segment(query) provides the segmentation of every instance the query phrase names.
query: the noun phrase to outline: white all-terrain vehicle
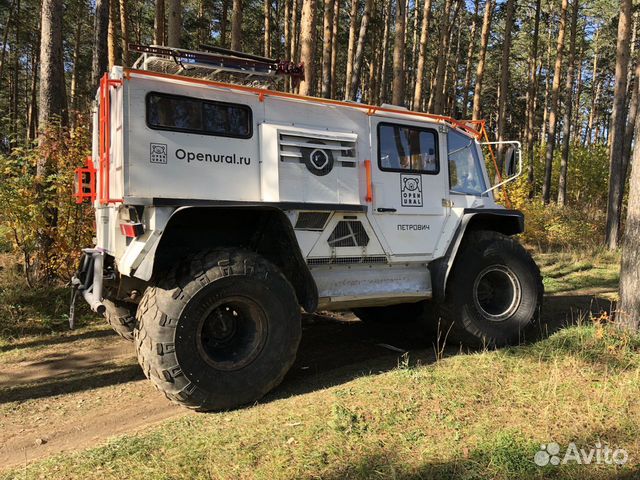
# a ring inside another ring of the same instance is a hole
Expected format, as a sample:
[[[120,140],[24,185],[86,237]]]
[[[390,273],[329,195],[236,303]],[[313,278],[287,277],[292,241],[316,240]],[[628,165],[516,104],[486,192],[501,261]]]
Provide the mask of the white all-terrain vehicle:
[[[152,47],[137,47],[143,54],[133,69],[115,67],[102,79],[93,116],[93,155],[79,172],[78,202],[90,198],[96,210],[96,247],[85,250],[74,284],[96,312],[103,313],[117,332],[133,341],[145,375],[173,401],[198,410],[224,409],[253,402],[278,385],[294,361],[301,336],[301,311],[350,309],[365,322],[422,319],[426,329],[438,326],[450,341],[498,346],[518,341],[538,318],[543,291],[539,268],[513,237],[523,231],[523,214],[498,206],[483,157],[478,125],[384,105],[380,107],[302,96],[195,77],[192,71],[203,70],[219,75],[241,72],[249,76],[300,75],[300,66],[228,52],[192,52]],[[505,155],[509,181],[521,172],[519,143]]]

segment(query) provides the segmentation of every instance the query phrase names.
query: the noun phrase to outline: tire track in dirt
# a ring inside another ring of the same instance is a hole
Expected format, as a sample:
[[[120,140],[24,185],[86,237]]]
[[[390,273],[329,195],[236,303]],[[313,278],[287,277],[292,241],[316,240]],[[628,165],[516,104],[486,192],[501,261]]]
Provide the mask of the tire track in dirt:
[[[61,453],[87,449],[102,443],[114,436],[139,432],[168,419],[197,414],[171,403],[146,380],[139,367],[132,344],[103,330],[77,334],[77,341],[64,334],[15,347],[15,352],[0,351],[0,470],[15,467]],[[425,364],[434,362],[434,345],[421,334],[419,325],[411,323],[393,325],[368,325],[358,321],[351,314],[330,316],[306,315],[303,320],[303,337],[296,362],[280,387],[264,398],[263,402],[292,395],[298,395],[348,381],[361,375],[389,370],[397,367],[401,353],[388,347],[410,352],[410,362]],[[581,290],[580,294],[546,297],[545,316],[553,328],[548,333],[573,321],[577,311],[597,311],[610,308],[610,301]],[[445,351],[445,356],[454,355],[460,350],[452,346]]]

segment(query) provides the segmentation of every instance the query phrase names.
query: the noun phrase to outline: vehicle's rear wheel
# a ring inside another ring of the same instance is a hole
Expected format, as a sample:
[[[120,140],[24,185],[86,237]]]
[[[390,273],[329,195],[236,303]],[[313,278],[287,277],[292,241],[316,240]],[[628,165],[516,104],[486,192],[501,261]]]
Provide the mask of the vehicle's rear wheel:
[[[354,308],[352,311],[357,318],[366,323],[377,324],[384,324],[407,323],[419,320],[424,313],[426,306],[426,301],[409,303],[377,307],[370,307]]]
[[[106,308],[104,315],[107,321],[114,331],[127,340],[133,341],[133,332],[136,320],[136,311],[137,305],[129,302],[125,302],[118,300],[103,299],[103,303]]]
[[[200,411],[229,409],[255,401],[279,384],[294,361],[301,334],[300,311],[293,288],[278,268],[257,254],[238,250],[224,249],[201,254],[179,266],[156,285],[146,290],[138,310],[138,323],[135,334],[138,358],[145,374],[172,401]]]
[[[514,239],[496,232],[484,231],[474,231],[466,236],[458,253],[448,283],[445,301],[437,305],[437,314],[441,321],[441,330],[448,333],[448,339],[471,346],[502,346],[520,342],[526,330],[539,319],[544,290],[539,269],[527,251]]]

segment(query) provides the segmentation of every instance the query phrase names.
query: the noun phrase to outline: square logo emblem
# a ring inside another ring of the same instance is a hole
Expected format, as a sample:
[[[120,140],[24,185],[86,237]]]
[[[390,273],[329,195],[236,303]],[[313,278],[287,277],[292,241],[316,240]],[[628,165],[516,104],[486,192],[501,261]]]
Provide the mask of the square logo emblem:
[[[423,207],[423,200],[422,179],[421,175],[414,175],[400,174],[401,188],[401,206],[410,207]]]
[[[154,143],[150,143],[150,162],[158,164],[167,164],[167,145],[165,144]]]

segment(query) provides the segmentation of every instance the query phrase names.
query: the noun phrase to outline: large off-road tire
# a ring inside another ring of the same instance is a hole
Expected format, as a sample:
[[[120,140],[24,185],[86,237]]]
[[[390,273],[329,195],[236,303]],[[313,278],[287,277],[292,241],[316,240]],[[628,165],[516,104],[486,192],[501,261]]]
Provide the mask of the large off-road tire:
[[[107,321],[114,331],[127,340],[133,341],[133,332],[136,321],[136,305],[132,303],[116,300],[104,299],[103,302],[106,308],[104,315]]]
[[[523,340],[524,335],[539,319],[544,290],[539,269],[527,251],[513,238],[492,231],[474,231],[466,235],[456,258],[447,286],[445,301],[437,305],[437,313],[435,320],[440,319],[440,330],[447,336],[447,340],[470,346],[483,346],[494,347],[515,344]]]
[[[138,309],[135,342],[139,362],[146,376],[172,401],[199,411],[228,409],[254,402],[280,383],[294,361],[301,336],[300,309],[292,286],[277,267],[255,253],[232,249],[220,249],[200,254],[184,262],[169,272],[154,286],[147,288]]]
[[[424,314],[426,306],[426,301],[414,303],[407,303],[394,305],[375,307],[368,307],[354,308],[352,311],[360,320],[368,324],[388,324],[407,323],[417,321]]]

